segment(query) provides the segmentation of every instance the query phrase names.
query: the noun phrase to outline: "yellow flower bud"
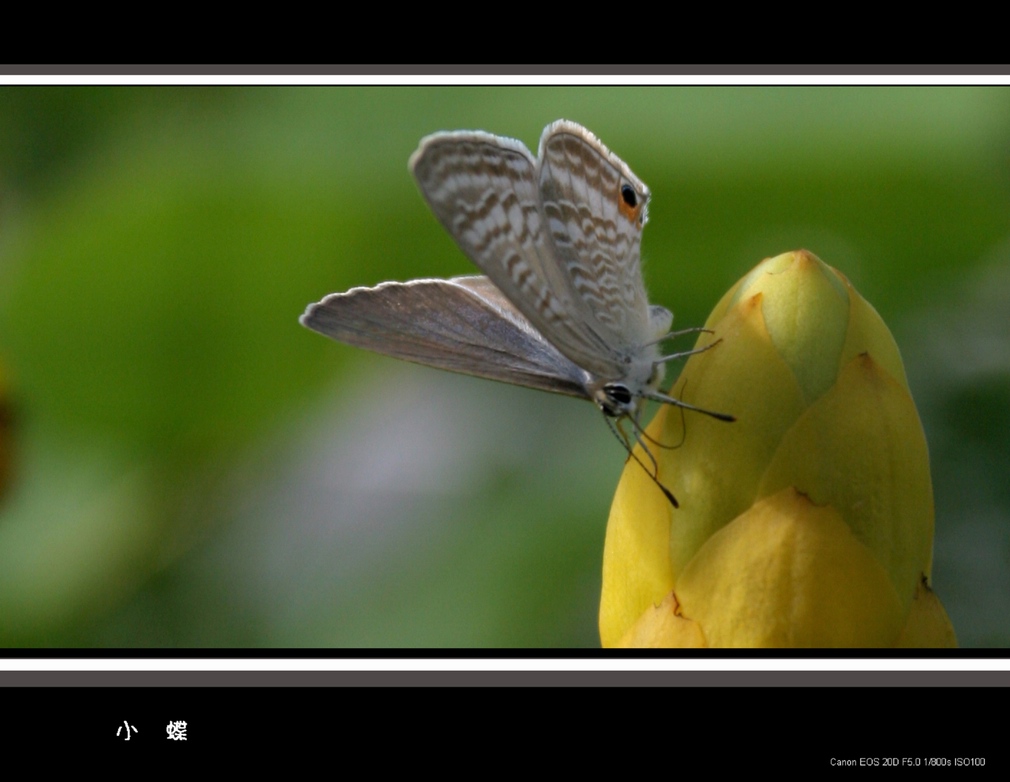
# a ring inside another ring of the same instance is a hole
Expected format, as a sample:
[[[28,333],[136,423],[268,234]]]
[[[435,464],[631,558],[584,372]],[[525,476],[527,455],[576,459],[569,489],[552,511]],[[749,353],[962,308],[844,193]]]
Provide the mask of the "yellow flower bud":
[[[658,478],[681,502],[675,510],[639,465],[630,460],[615,496],[607,531],[599,628],[604,646],[834,647],[955,646],[950,620],[928,586],[931,567],[934,510],[927,447],[896,344],[881,318],[843,276],[808,252],[799,251],[764,260],[725,295],[710,317],[698,346],[719,339],[720,345],[690,358],[672,394],[691,404],[737,417],[731,424],[665,406],[648,427],[648,436],[668,447],[649,446],[659,464]]]

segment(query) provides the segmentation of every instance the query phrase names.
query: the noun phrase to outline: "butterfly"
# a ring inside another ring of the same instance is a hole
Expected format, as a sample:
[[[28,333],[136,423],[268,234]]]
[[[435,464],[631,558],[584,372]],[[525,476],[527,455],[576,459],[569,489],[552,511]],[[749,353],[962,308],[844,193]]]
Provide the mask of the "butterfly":
[[[661,342],[687,332],[671,332],[672,312],[648,301],[641,270],[640,243],[650,197],[649,188],[589,130],[574,122],[559,120],[544,128],[536,157],[519,141],[479,131],[440,132],[423,138],[408,164],[434,215],[484,275],[384,283],[333,294],[308,307],[300,320],[303,325],[340,342],[425,365],[594,401],[630,455],[638,460],[620,423],[630,420],[634,436],[652,463],[651,477],[676,508],[677,500],[658,480],[658,466],[646,443],[640,419],[646,400],[674,405],[732,422],[734,417],[697,408],[659,391],[667,363],[713,346],[663,356]]]

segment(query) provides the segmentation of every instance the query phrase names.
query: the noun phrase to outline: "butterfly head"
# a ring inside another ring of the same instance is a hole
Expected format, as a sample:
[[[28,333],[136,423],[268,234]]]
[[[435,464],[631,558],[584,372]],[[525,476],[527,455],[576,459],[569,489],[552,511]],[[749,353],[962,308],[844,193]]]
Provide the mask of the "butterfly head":
[[[619,380],[601,381],[588,385],[588,390],[592,399],[608,418],[617,419],[628,417],[637,420],[640,408],[644,399],[656,391],[663,379],[666,367],[660,362],[639,362],[627,376]]]
[[[621,418],[635,415],[641,399],[634,394],[629,386],[621,382],[607,382],[594,391],[594,400],[602,412],[610,418]]]

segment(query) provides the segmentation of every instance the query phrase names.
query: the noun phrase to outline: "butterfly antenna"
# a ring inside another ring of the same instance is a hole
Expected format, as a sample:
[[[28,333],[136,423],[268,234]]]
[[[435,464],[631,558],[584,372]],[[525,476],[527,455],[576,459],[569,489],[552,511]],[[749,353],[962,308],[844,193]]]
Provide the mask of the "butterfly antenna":
[[[679,508],[679,504],[674,496],[658,479],[658,464],[646,445],[639,436],[636,427],[635,434],[636,440],[648,456],[653,465],[654,472],[651,472],[636,454],[628,442],[626,433],[616,425],[610,417],[605,415],[604,417],[611,431],[625,449],[631,458],[635,460],[663,493],[674,508]]]
[[[676,406],[686,410],[690,410],[704,414],[721,421],[732,422],[737,420],[734,416],[720,413],[695,406],[682,401],[657,391],[653,391],[644,395],[645,398],[662,403]]]

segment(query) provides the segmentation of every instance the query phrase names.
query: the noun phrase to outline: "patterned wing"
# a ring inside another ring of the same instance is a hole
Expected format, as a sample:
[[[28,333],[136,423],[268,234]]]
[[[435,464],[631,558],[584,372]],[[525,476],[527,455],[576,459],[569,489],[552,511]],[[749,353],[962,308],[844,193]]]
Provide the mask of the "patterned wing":
[[[600,329],[585,299],[579,293],[555,253],[556,241],[548,234],[541,202],[537,163],[522,143],[482,132],[437,133],[424,139],[409,162],[422,193],[439,220],[461,248],[536,330],[574,363],[598,377],[616,377],[623,371],[623,356],[614,349],[610,330]]]
[[[407,283],[387,282],[373,288],[355,288],[344,293],[332,294],[308,308],[300,320],[303,325],[336,340],[382,354],[438,368],[582,398],[590,397],[584,387],[588,375],[545,340],[485,276],[436,280],[419,280]]]
[[[656,337],[650,325],[649,306],[641,272],[640,255],[641,233],[647,219],[647,205],[651,192],[631,171],[626,164],[604,146],[597,137],[580,125],[562,120],[547,127],[541,137],[538,164],[538,181],[543,210],[564,278],[575,296],[585,307],[582,311],[596,332],[605,334],[611,345],[626,356],[635,357],[643,344]]]

